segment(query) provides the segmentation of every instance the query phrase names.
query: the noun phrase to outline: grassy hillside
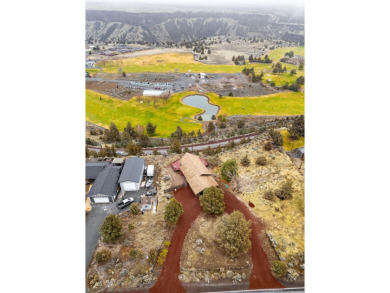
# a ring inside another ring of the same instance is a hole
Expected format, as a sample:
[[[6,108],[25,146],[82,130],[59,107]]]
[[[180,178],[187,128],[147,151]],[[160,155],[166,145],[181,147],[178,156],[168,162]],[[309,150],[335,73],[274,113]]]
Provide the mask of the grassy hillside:
[[[293,51],[295,56],[296,55],[304,56],[304,46],[298,46],[294,47],[288,47],[280,48],[273,50],[268,54],[269,58],[274,60],[274,62],[284,57],[285,53],[292,51]]]
[[[223,65],[205,64],[194,60],[192,53],[165,53],[163,54],[142,56],[118,60],[100,61],[99,66],[103,67],[103,72],[112,73],[118,73],[119,68],[126,72],[172,72],[176,71],[183,72],[187,72],[190,70],[193,72],[220,73],[234,73],[241,72],[246,67],[254,67],[256,73],[260,73],[261,70],[271,70],[271,64],[253,63],[245,65]],[[277,60],[284,56],[284,53],[301,47],[292,47],[290,48],[285,48],[272,51],[269,55]],[[298,67],[290,64],[285,64],[288,70]],[[274,51],[278,51],[275,54]]]
[[[304,114],[304,93],[298,92],[282,92],[280,93],[258,97],[223,97],[221,100],[218,95],[213,93],[209,93],[207,94],[210,98],[212,104],[218,105],[221,109],[219,113],[227,116],[238,115],[295,115]]]
[[[288,131],[289,130],[283,130],[279,132],[282,134],[284,141],[284,142],[283,146],[284,150],[289,151],[293,148],[295,149],[296,148],[304,147],[305,143],[305,141],[304,137],[300,137],[299,139],[294,141],[290,141],[290,135]]]
[[[179,126],[185,131],[188,131],[201,129],[201,125],[194,123],[184,123],[180,121],[182,117],[191,117],[202,112],[200,109],[195,108],[181,104],[179,100],[190,92],[175,94],[165,103],[159,100],[155,107],[150,99],[142,98],[142,104],[135,97],[128,101],[121,100],[90,90],[86,90],[86,120],[101,126],[108,127],[111,122],[115,123],[121,132],[129,121],[134,126],[138,124],[145,126],[150,122],[157,125],[156,132],[156,136],[167,137]],[[99,97],[103,99],[101,101]]]
[[[121,100],[90,90],[86,90],[86,120],[101,126],[108,127],[111,122],[115,123],[121,132],[129,121],[134,126],[138,124],[146,126],[148,122],[157,124],[156,136],[167,137],[179,126],[185,131],[188,131],[201,129],[201,125],[197,123],[190,123],[180,122],[183,117],[192,117],[202,112],[196,108],[185,105],[180,102],[181,97],[191,94],[197,94],[194,92],[186,92],[174,94],[165,104],[162,100],[158,101],[155,107],[151,98],[145,97],[133,98],[128,101]],[[220,114],[231,116],[236,114],[239,115],[296,115],[304,113],[304,93],[288,92],[283,92],[271,95],[258,97],[224,97],[220,100],[218,95],[213,93],[208,93],[211,103],[220,106]],[[101,101],[99,97],[103,97]]]

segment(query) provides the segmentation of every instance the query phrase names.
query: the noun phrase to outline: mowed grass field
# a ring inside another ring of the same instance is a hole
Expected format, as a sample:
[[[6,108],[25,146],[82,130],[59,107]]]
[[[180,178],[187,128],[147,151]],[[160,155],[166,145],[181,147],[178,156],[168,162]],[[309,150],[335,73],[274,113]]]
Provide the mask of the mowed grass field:
[[[152,102],[147,98],[141,98],[144,103],[140,103],[135,97],[128,101],[121,100],[90,90],[86,90],[86,120],[92,123],[108,128],[111,122],[115,123],[121,132],[129,121],[134,126],[138,124],[145,126],[150,122],[157,125],[156,132],[156,136],[161,137],[168,137],[179,126],[186,132],[193,130],[196,131],[202,128],[201,123],[190,123],[180,122],[183,117],[192,117],[202,112],[200,109],[181,104],[180,99],[186,95],[197,94],[194,92],[184,92],[175,94],[165,103],[159,100],[155,107]],[[298,92],[284,92],[271,95],[258,97],[223,97],[221,100],[218,95],[214,93],[207,93],[211,103],[220,106],[219,114],[230,116],[235,115],[263,115],[267,116],[280,115],[295,115],[304,114],[304,93]],[[101,101],[99,97],[103,97]]]
[[[304,56],[304,46],[296,46],[294,47],[286,47],[280,48],[273,50],[269,53],[268,54],[269,58],[274,60],[274,62],[277,60],[281,59],[285,54],[287,52],[293,51],[295,56],[296,55]]]
[[[282,134],[284,141],[283,147],[285,151],[289,151],[293,149],[291,148],[297,148],[304,147],[305,143],[305,141],[304,137],[300,137],[299,139],[294,141],[290,140],[290,135],[288,131],[289,130],[283,130],[279,132]]]
[[[186,123],[179,121],[184,117],[191,117],[202,112],[200,109],[184,105],[179,101],[182,97],[192,93],[188,92],[175,94],[165,103],[160,100],[154,108],[153,102],[148,103],[147,99],[143,99],[143,103],[141,103],[134,98],[128,101],[121,100],[90,90],[86,90],[86,120],[92,123],[108,128],[111,122],[115,123],[119,130],[123,131],[128,121],[134,126],[138,124],[146,127],[147,123],[150,122],[157,125],[156,132],[156,137],[168,137],[179,126],[186,132],[193,130],[196,131],[202,127],[199,123]]]
[[[230,116],[235,115],[255,115],[274,116],[297,115],[304,114],[304,93],[300,92],[283,92],[270,95],[257,97],[223,97],[221,100],[218,95],[213,93],[206,93],[210,98],[211,103],[220,106],[220,110],[219,114]]]

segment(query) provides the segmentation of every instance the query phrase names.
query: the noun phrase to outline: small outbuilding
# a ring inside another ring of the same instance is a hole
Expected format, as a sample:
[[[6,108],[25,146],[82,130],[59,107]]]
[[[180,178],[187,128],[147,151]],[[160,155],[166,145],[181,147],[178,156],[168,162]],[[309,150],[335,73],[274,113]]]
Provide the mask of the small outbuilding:
[[[140,188],[143,175],[144,171],[144,159],[137,157],[131,157],[126,160],[120,177],[118,181],[120,185],[122,193],[124,193],[127,191],[138,191]]]
[[[114,158],[114,160],[112,162],[113,165],[116,166],[122,166],[124,161],[124,158]]]
[[[167,91],[159,90],[144,90],[143,92],[143,96],[163,96],[164,94],[168,94],[168,92]]]
[[[148,211],[152,209],[152,197],[143,195],[141,197],[141,210],[144,211]]]

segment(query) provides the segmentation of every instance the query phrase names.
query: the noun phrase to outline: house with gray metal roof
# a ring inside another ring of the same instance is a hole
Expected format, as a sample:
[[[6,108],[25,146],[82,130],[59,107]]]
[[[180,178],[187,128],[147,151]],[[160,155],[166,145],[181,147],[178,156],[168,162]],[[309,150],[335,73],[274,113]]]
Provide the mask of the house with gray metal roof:
[[[89,180],[95,180],[97,177],[104,169],[107,165],[107,162],[90,162],[86,163],[86,174],[85,172],[86,178],[84,179]]]
[[[121,167],[117,166],[107,165],[97,176],[92,187],[87,195],[90,199],[92,203],[105,203],[114,202],[117,195],[118,187],[118,179],[120,175]]]
[[[141,183],[143,177],[145,164],[144,159],[137,157],[131,157],[126,160],[121,174],[118,182],[119,182],[121,189],[123,193],[127,191],[137,191],[140,189]]]

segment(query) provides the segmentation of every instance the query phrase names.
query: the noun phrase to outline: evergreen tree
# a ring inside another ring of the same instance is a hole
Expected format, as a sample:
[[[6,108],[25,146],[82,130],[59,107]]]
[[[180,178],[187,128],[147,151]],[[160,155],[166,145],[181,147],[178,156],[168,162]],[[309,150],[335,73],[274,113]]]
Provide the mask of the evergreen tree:
[[[147,130],[147,134],[150,136],[154,135],[155,133],[155,132],[157,125],[154,125],[149,122],[148,123],[146,129]]]
[[[135,138],[137,137],[137,133],[133,127],[132,127],[130,122],[128,122],[126,127],[124,128],[124,132],[127,132],[130,136],[131,138]]]
[[[236,175],[237,175],[238,168],[237,164],[235,160],[231,159],[222,164],[221,170],[220,172],[221,176],[224,180],[229,181]]]
[[[172,198],[166,207],[164,215],[164,219],[170,224],[176,224],[179,218],[184,212],[182,206],[183,205],[174,198]]]
[[[209,122],[207,128],[208,132],[210,133],[214,132],[215,128],[214,123],[213,122]]]
[[[182,153],[180,141],[178,139],[174,139],[173,143],[171,144],[170,149],[171,152],[180,154]]]
[[[250,235],[251,237],[251,222],[246,220],[243,214],[239,211],[235,211],[228,215],[224,215],[220,223],[217,228],[218,229],[217,236],[218,236],[217,240],[221,248],[223,248],[230,257],[235,258],[249,250],[251,246]]]
[[[103,241],[109,243],[109,242],[113,242],[121,238],[124,234],[122,225],[119,216],[111,214],[110,215],[106,217],[103,223],[100,227],[100,232],[103,238]]]
[[[220,189],[216,187],[212,186],[212,187],[207,188],[203,191],[203,195],[201,195],[199,199],[200,201],[200,205],[205,213],[207,214],[214,215],[219,215],[223,213],[225,209],[224,196],[224,192]]]
[[[304,122],[304,116],[302,115],[293,121],[292,125],[288,131],[293,136],[299,137],[303,137],[305,136],[304,131],[305,133]]]
[[[137,145],[133,143],[129,143],[126,148],[126,152],[130,155],[134,156],[139,155],[141,155],[142,151],[142,150],[141,146]]]

